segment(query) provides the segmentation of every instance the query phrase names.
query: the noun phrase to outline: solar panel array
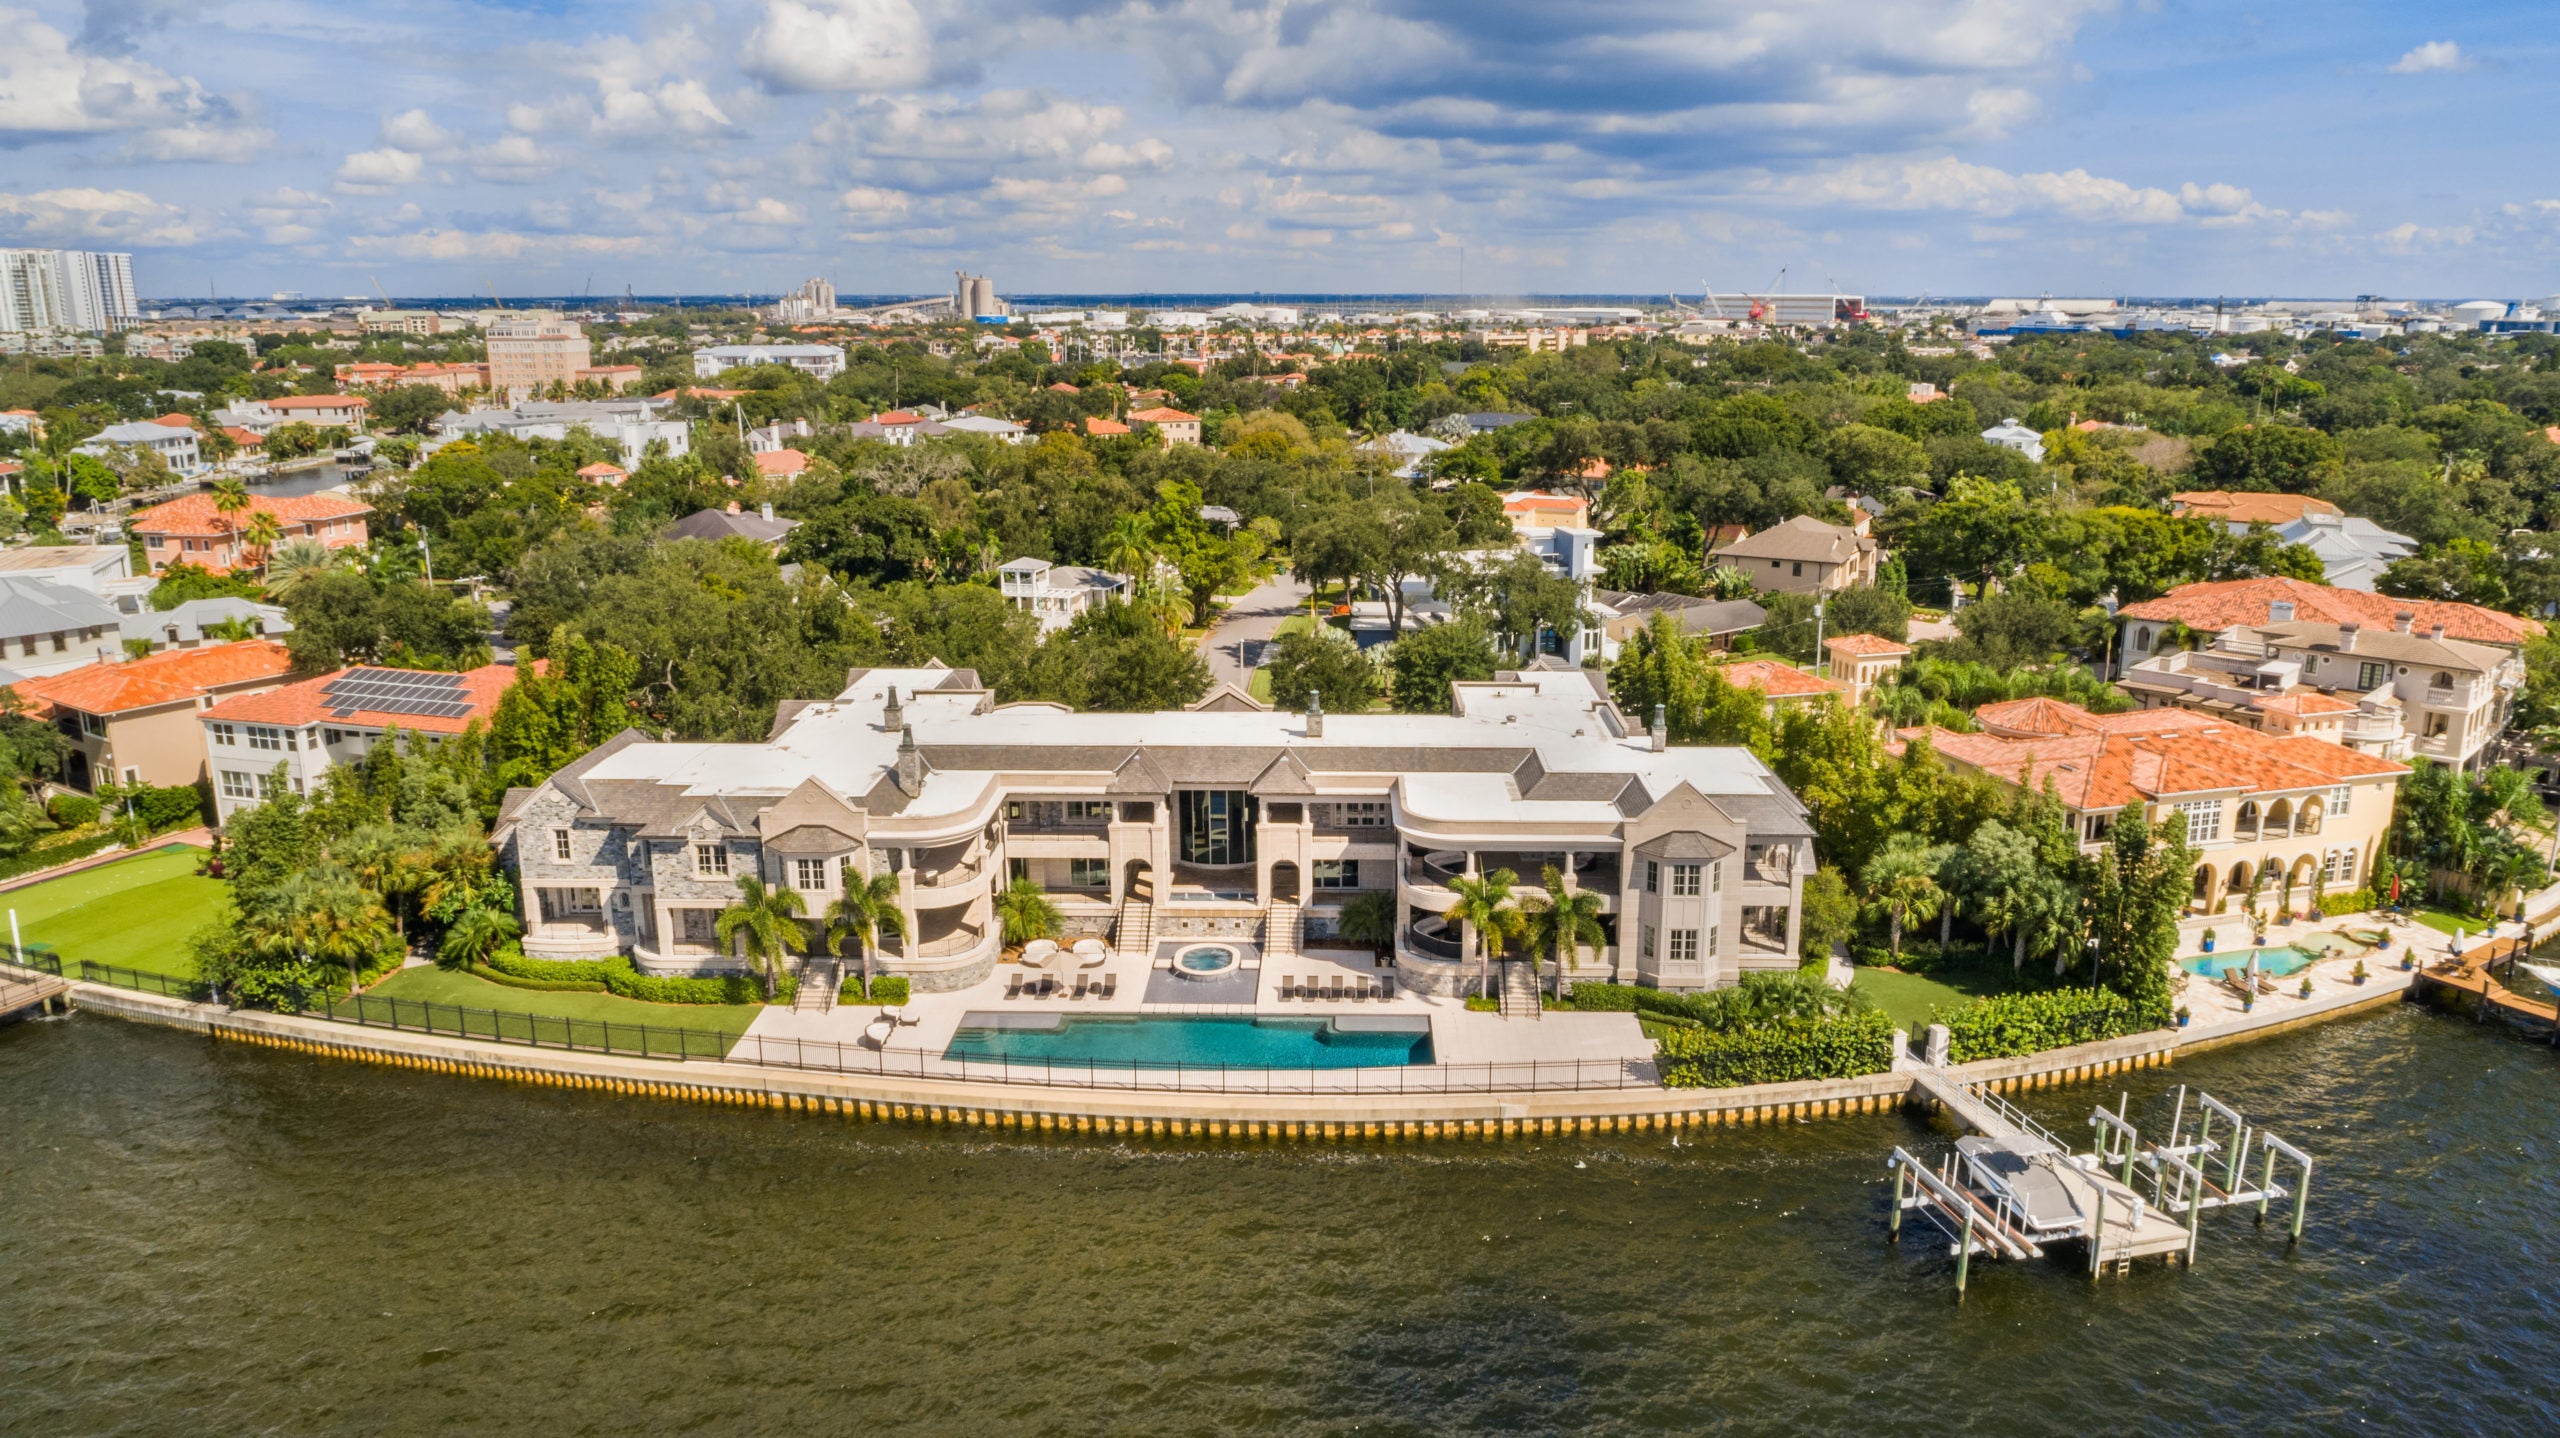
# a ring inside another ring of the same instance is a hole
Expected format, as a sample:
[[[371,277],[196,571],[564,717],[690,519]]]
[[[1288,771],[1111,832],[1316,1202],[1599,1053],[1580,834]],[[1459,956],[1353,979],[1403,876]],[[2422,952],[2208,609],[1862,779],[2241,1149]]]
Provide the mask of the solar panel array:
[[[354,668],[330,683],[323,691],[322,700],[336,718],[348,718],[361,711],[455,719],[470,716],[473,707],[465,695],[462,675],[378,668]]]

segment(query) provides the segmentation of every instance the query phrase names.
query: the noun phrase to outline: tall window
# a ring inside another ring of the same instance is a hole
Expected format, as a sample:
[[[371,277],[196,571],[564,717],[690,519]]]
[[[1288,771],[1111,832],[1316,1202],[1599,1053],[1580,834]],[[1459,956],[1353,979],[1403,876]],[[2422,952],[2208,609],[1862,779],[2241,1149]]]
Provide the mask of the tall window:
[[[2386,663],[2366,662],[2359,665],[2359,676],[2357,682],[2357,688],[2362,691],[2369,691],[2381,685],[2389,676],[2389,667]]]
[[[573,860],[572,838],[570,830],[564,828],[553,830],[553,849],[555,860],[566,862]]]
[[[1711,925],[1703,931],[1703,944],[1705,957],[1716,958],[1718,951],[1718,930],[1715,926]]]
[[[1671,892],[1674,897],[1694,897],[1701,893],[1702,870],[1700,864],[1673,864],[1671,869],[1672,887]]]
[[[1658,861],[1646,859],[1644,870],[1644,892],[1659,893],[1660,865]]]
[[[2223,805],[2219,800],[2180,803],[2176,809],[2187,818],[2189,844],[2199,844],[2216,840],[2220,837]]]
[[[1183,790],[1178,795],[1181,818],[1181,857],[1185,862],[1211,866],[1231,866],[1254,862],[1254,801],[1242,790]]]
[[[795,887],[804,891],[823,891],[827,886],[826,862],[821,859],[800,858],[794,861],[795,873]]]
[[[697,844],[695,848],[696,874],[701,877],[727,877],[729,873],[729,856],[724,844]]]
[[[2352,792],[2352,785],[2338,785],[2331,790],[2328,808],[2332,814],[2342,816],[2348,814]]]
[[[1669,932],[1668,961],[1672,963],[1693,963],[1698,960],[1700,943],[1699,931],[1695,929],[1674,929]]]
[[[1650,962],[1656,956],[1656,930],[1653,925],[1647,924],[1640,927],[1639,957],[1644,961]]]

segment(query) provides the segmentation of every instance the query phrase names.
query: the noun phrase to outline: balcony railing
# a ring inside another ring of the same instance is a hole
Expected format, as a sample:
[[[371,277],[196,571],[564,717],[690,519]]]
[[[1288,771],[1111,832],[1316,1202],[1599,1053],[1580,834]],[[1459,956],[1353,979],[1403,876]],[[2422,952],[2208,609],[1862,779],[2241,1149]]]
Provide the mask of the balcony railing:
[[[920,869],[913,871],[912,888],[919,894],[943,892],[965,888],[976,883],[986,873],[986,865],[982,862],[952,866],[940,869]]]
[[[1434,934],[1428,934],[1417,928],[1409,926],[1405,932],[1408,947],[1417,953],[1439,960],[1456,961],[1464,957],[1463,947],[1456,940]]]
[[[955,957],[973,951],[986,940],[987,934],[983,928],[965,926],[941,937],[919,941],[914,948],[914,957],[926,959]]]

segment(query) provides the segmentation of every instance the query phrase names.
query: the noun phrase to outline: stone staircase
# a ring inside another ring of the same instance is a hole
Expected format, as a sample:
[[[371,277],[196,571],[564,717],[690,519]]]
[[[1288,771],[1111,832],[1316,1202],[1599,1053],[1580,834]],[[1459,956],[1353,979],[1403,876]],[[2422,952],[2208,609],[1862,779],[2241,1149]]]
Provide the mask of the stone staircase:
[[[794,997],[793,1008],[795,1012],[828,1013],[835,1007],[838,993],[844,978],[842,964],[838,960],[812,958],[801,966],[799,986]]]
[[[1133,890],[1123,901],[1114,931],[1114,945],[1121,953],[1141,955],[1152,961],[1155,943],[1155,921],[1152,900],[1143,891]]]
[[[1299,948],[1302,931],[1302,907],[1294,902],[1279,901],[1272,904],[1268,912],[1262,946],[1263,958],[1266,964],[1276,962],[1294,962],[1299,956]]]
[[[1526,961],[1505,959],[1500,966],[1500,990],[1499,1011],[1504,1018],[1525,1018],[1535,1020],[1541,1016],[1540,988],[1534,968]]]

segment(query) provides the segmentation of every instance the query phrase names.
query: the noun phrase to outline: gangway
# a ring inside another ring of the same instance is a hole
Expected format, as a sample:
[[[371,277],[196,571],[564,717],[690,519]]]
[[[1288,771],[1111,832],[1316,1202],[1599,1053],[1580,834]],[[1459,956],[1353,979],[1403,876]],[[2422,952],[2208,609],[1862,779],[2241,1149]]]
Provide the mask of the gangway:
[[[2191,1090],[2181,1085],[2167,1143],[2147,1143],[2126,1117],[2127,1095],[2113,1112],[2098,1106],[2088,1121],[2096,1136],[2092,1151],[2083,1154],[1995,1094],[1933,1064],[1912,1069],[1916,1089],[1970,1130],[1936,1168],[1898,1146],[1887,1161],[1895,1183],[1890,1236],[1899,1242],[1904,1212],[1917,1212],[1953,1239],[1960,1296],[1975,1252],[1998,1258],[2045,1257],[2053,1247],[2078,1244],[2090,1276],[2128,1271],[2134,1259],[2156,1256],[2193,1266],[2204,1212],[2224,1207],[2255,1204],[2261,1222],[2274,1200],[2293,1198],[2292,1238],[2301,1237],[2312,1160],[2299,1149],[2251,1125],[2240,1113],[2210,1095],[2194,1090],[2198,1127],[2191,1138],[2185,1128]],[[2300,1176],[2292,1189],[2275,1182],[2279,1157],[2291,1163]],[[2257,1177],[2249,1174],[2252,1159],[2263,1159]]]

